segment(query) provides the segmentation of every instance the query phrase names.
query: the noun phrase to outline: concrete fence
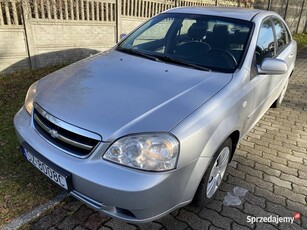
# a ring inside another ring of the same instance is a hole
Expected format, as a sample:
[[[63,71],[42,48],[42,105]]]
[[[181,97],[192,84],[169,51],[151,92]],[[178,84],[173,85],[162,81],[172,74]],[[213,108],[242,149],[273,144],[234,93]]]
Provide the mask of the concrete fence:
[[[179,6],[215,6],[254,7],[268,10],[268,9],[276,11],[286,18],[293,32],[306,32],[307,3],[303,0],[183,0],[0,0],[0,73],[8,73],[25,68],[35,68],[75,61],[95,53],[106,50],[115,45],[121,33],[128,33],[147,19],[165,10]]]

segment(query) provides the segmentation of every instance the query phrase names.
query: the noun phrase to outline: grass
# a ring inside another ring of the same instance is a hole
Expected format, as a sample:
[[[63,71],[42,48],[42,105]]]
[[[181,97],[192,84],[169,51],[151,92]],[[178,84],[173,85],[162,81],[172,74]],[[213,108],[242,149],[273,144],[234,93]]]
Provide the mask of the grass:
[[[21,152],[19,143],[15,134],[13,123],[13,117],[23,105],[25,96],[28,88],[32,83],[46,75],[58,69],[60,67],[50,67],[37,70],[25,70],[9,75],[0,75],[0,164],[1,162],[0,171],[0,227],[14,218],[40,204],[45,202],[59,193],[60,189],[54,185],[29,163],[25,160]]]
[[[302,49],[300,48],[307,46],[307,34],[305,33],[301,34],[294,34],[293,36],[294,40],[296,40],[297,41],[298,49]]]

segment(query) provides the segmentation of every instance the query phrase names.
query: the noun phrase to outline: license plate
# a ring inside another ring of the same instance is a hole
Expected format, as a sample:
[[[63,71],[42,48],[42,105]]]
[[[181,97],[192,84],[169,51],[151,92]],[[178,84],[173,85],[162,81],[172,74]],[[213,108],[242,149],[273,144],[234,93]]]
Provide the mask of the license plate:
[[[31,153],[25,148],[23,148],[26,159],[31,163],[44,174],[52,180],[63,188],[67,190],[68,190],[68,184],[65,176],[62,175],[51,167],[46,164],[40,160]]]

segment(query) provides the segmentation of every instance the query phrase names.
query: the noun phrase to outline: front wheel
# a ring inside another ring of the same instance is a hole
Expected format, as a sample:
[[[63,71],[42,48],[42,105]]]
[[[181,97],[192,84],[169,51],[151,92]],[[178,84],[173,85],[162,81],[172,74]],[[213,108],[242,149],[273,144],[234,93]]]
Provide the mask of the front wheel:
[[[218,189],[221,184],[227,168],[232,152],[232,140],[229,138],[227,138],[215,153],[211,162],[200,183],[193,200],[193,203],[198,206],[204,207],[213,199]]]

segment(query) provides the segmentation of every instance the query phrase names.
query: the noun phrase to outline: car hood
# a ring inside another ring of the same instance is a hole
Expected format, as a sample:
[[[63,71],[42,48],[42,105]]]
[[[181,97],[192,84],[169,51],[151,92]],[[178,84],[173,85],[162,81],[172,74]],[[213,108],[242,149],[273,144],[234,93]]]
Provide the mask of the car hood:
[[[110,141],[123,135],[141,132],[168,132],[181,121],[222,89],[232,79],[232,74],[209,72],[151,60],[113,50],[83,60],[55,72],[39,81],[35,101],[45,110],[54,116],[73,125],[98,133],[102,136],[104,141]]]

